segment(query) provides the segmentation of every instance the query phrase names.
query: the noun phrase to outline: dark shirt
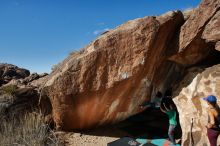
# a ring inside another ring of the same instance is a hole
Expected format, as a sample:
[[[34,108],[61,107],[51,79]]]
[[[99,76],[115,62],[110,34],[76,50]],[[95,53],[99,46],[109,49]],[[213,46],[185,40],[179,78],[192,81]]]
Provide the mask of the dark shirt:
[[[214,124],[212,128],[209,128],[215,130],[220,131],[220,126],[219,128],[220,123],[219,119],[220,121],[220,119],[216,118],[220,116],[220,115],[219,111],[217,117],[214,117]],[[210,123],[210,117],[208,114],[208,123]]]

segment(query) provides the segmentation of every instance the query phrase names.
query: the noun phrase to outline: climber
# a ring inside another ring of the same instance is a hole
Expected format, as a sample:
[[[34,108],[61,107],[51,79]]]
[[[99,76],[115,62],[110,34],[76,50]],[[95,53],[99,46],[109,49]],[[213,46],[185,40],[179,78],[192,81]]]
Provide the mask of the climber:
[[[173,145],[175,145],[176,144],[175,139],[175,127],[177,126],[176,113],[176,107],[174,103],[175,102],[164,102],[166,103],[161,103],[160,110],[161,108],[161,111],[167,114],[169,119],[169,127],[168,134],[169,138]]]
[[[202,99],[205,100],[207,102],[208,106],[209,106],[207,110],[208,110],[208,124],[206,125],[208,138],[211,146],[217,146],[217,139],[220,133],[220,126],[219,128],[220,120],[220,109],[218,105],[217,104],[217,100],[215,96],[211,95],[210,95],[207,97]]]

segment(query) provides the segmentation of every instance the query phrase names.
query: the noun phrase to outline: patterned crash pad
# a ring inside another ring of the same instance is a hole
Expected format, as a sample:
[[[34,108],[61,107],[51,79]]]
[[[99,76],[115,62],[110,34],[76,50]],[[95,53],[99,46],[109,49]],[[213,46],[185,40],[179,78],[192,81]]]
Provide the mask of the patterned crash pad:
[[[150,143],[155,145],[158,146],[181,146],[178,144],[174,145],[168,140],[164,138],[160,138],[156,137],[157,138],[152,138],[154,139],[149,140],[145,138],[137,138],[136,141],[142,144]]]
[[[117,140],[107,144],[107,146],[139,146],[142,144],[138,142],[134,139],[129,137],[124,137],[122,138],[121,138]]]
[[[157,146],[153,144],[151,144],[145,143],[145,144],[137,142],[135,139],[128,137],[124,137],[122,138],[121,138],[117,140],[107,144],[107,146]]]

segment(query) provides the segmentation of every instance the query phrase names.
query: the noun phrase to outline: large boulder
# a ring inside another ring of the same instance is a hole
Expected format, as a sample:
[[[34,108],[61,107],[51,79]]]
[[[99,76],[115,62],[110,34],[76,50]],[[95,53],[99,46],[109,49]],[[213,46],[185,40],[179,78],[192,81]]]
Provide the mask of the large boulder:
[[[178,68],[170,62],[166,61],[176,50],[169,45],[172,41],[176,39],[176,33],[184,22],[183,14],[179,11],[174,11],[157,17],[146,17],[129,21],[113,30],[103,34],[85,48],[79,52],[73,53],[66,59],[56,67],[50,75],[44,89],[51,102],[53,110],[53,117],[57,127],[67,130],[76,129],[82,129],[93,128],[100,125],[117,122],[123,120],[132,115],[138,112],[138,106],[144,101],[149,101],[154,91],[163,89],[170,85],[175,78],[172,72],[177,72]]]
[[[207,103],[201,99],[209,95],[215,95],[218,99],[218,103],[220,104],[220,65],[217,65],[206,69],[204,72],[200,73],[193,79],[189,85],[185,87],[183,85],[181,91],[177,97],[175,97],[174,102],[176,103],[179,113],[180,122],[182,129],[182,145],[186,146],[191,145],[193,141],[195,145],[206,145],[209,143],[207,137],[207,130],[205,126],[207,124],[208,118],[207,107]],[[190,74],[189,78],[185,78],[184,81],[190,80],[191,76]]]

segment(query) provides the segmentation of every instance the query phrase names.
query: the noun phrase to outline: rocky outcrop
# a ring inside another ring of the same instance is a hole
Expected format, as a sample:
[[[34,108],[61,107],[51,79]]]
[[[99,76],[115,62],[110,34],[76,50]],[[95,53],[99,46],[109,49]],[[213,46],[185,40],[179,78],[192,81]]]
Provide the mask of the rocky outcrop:
[[[44,89],[49,97],[53,108],[53,117],[56,123],[57,127],[67,130],[74,129],[80,129],[93,128],[100,125],[117,122],[137,113],[139,104],[146,100],[150,100],[151,95],[154,90],[163,89],[172,82],[171,74],[179,69],[170,62],[165,61],[176,50],[169,47],[169,42],[175,39],[175,32],[179,30],[184,21],[183,14],[179,11],[175,11],[156,17],[148,17],[132,20],[102,35],[89,45],[78,53],[74,53],[57,66],[55,70],[50,75]]]
[[[220,1],[218,0],[203,0],[199,7],[195,8],[192,13],[181,28],[179,38],[178,53],[171,57],[170,60],[174,61],[185,66],[189,66],[194,65],[198,63],[202,60],[206,58],[211,50],[215,48],[215,44],[219,39],[219,17]]]
[[[183,87],[180,93],[176,98],[175,96],[174,102],[176,103],[179,113],[180,117],[180,122],[182,129],[182,145],[186,146],[191,145],[192,142],[194,142],[194,145],[206,145],[209,143],[207,138],[206,131],[207,130],[205,126],[207,123],[208,118],[207,107],[207,103],[201,99],[209,95],[214,95],[220,99],[220,65],[217,65],[207,69],[203,72],[197,75],[187,87]],[[188,79],[187,77],[184,81]],[[220,103],[219,100],[218,103]]]
[[[21,88],[29,87],[33,87],[40,88],[42,85],[43,87],[43,85],[46,80],[48,76],[48,74],[46,73],[41,74],[33,73],[27,77],[23,79],[13,79],[9,82],[8,83],[3,85],[4,86],[8,86],[15,85]]]
[[[37,80],[44,77],[48,75],[47,73],[40,74],[34,73],[31,74],[31,75],[20,81],[24,84],[28,84],[34,81],[35,80]]]
[[[23,69],[24,68],[19,68],[16,66],[9,64],[0,64],[0,86],[4,84],[6,84],[12,80],[13,79],[24,79],[24,78],[29,76],[30,74],[29,70]]]
[[[45,83],[46,77],[47,79],[48,74],[44,73],[45,74],[40,74],[34,73],[30,74],[28,70],[20,68],[14,65],[8,64],[0,64],[0,120],[4,119],[5,118],[19,118],[19,116],[23,116],[24,114],[25,113],[39,110],[39,101],[41,94],[41,88]],[[51,104],[47,102],[47,108]],[[41,110],[44,111],[46,110]]]
[[[24,88],[27,86],[32,87],[32,86],[36,87],[40,87],[46,79],[48,75],[47,73],[37,74],[39,73],[34,73],[30,74],[30,71],[26,69],[20,68],[14,65],[10,64],[0,64],[0,87],[2,86],[6,86],[15,85],[19,87]]]
[[[15,86],[8,86],[6,87],[2,87],[0,90],[0,114],[1,118],[4,117],[11,119],[9,118],[19,118],[19,116],[23,116],[24,114],[25,113],[30,112],[37,109],[39,97],[38,92],[33,88],[18,88]]]

